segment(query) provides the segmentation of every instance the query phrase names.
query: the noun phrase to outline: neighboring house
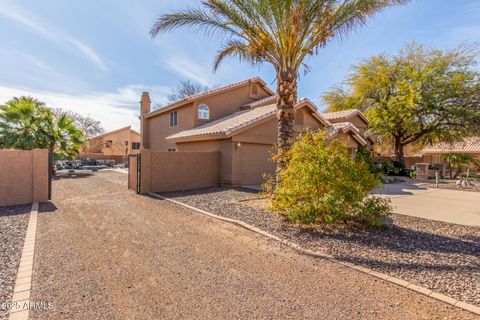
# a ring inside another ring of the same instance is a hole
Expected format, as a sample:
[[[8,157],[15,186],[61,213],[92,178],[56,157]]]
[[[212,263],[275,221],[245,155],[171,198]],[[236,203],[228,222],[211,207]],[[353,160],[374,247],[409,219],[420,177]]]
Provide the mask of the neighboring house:
[[[260,78],[255,78],[191,96],[155,111],[150,111],[150,98],[147,92],[143,93],[141,103],[141,139],[143,148],[160,151],[195,152],[220,152],[220,182],[224,184],[241,185],[262,183],[264,174],[274,174],[275,164],[270,160],[273,147],[277,140],[277,129],[278,125],[275,95]],[[364,146],[374,142],[369,139],[361,137],[368,120],[357,110],[350,120],[360,123],[360,129],[347,119],[334,124],[317,111],[317,107],[309,100],[301,99],[295,107],[295,133],[301,133],[308,129],[313,130],[326,129],[330,138],[338,138],[346,140],[354,154],[360,145]]]
[[[462,141],[450,143],[445,142],[443,143],[437,143],[426,147],[422,149],[422,153],[424,157],[427,161],[426,162],[431,164],[443,162],[442,158],[445,154],[454,153],[469,154],[475,158],[480,160],[480,136],[475,136],[466,138]]]
[[[332,123],[333,129],[342,132],[347,133],[352,132],[357,134],[352,136],[352,138],[357,139],[362,139],[362,141],[357,141],[359,144],[364,145],[371,149],[376,142],[376,140],[373,135],[367,132],[367,128],[369,121],[361,111],[357,109],[352,109],[336,112],[325,113],[321,114],[331,123]]]
[[[129,126],[119,129],[88,139],[87,144],[81,152],[79,157],[100,160],[115,160],[115,163],[120,163],[125,161],[128,155],[138,153],[140,148],[140,134]]]

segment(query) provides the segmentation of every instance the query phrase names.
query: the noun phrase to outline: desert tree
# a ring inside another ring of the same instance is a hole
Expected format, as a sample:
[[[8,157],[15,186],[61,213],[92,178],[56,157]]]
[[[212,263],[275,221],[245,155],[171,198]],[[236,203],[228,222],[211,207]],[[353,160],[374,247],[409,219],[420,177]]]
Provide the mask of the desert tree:
[[[183,99],[187,97],[207,91],[209,89],[208,86],[205,86],[199,83],[188,80],[184,81],[181,81],[179,85],[172,89],[171,93],[169,94],[168,95],[168,101],[172,103]]]
[[[353,72],[345,82],[345,86],[335,88],[324,95],[324,100],[328,106],[328,111],[337,111],[345,109],[358,108],[365,112],[370,121],[370,130],[381,136],[384,142],[393,145],[397,160],[404,165],[404,147],[413,143],[420,146],[437,142],[452,142],[480,132],[480,73],[476,68],[477,48],[464,46],[450,50],[437,50],[413,43],[394,55],[381,54],[367,59],[353,67]]]
[[[65,116],[71,119],[76,127],[80,129],[84,132],[86,138],[88,139],[93,137],[104,133],[105,131],[100,121],[97,120],[90,116],[85,116],[73,111],[68,111],[60,108],[52,109],[53,114],[56,119],[58,119],[62,116]]]

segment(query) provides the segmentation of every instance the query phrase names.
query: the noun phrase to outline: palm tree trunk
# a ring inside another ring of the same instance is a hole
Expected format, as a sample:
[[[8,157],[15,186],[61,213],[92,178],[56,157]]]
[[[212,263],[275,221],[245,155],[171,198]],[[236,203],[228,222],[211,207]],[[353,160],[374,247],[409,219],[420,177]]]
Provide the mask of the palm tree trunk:
[[[457,179],[460,174],[461,172],[462,174],[462,168],[460,165],[457,169],[453,178],[456,179]]]
[[[281,155],[289,149],[294,138],[294,130],[295,106],[297,99],[297,72],[293,70],[288,70],[277,73],[277,107],[278,129],[277,145],[279,158],[277,165],[276,176],[276,183],[280,183],[279,173],[285,166],[285,162]]]

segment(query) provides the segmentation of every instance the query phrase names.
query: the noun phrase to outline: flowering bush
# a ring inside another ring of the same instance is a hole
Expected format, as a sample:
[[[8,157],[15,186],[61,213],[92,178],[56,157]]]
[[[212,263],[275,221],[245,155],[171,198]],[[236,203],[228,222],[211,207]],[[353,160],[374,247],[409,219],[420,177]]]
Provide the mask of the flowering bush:
[[[346,144],[338,140],[327,141],[324,132],[311,133],[307,131],[292,145],[291,149],[275,159],[284,161],[286,166],[279,171],[279,182],[275,185],[274,197],[272,197],[272,209],[280,211],[291,221],[306,224],[318,223],[323,224],[331,224],[341,221],[356,221],[375,226],[381,225],[383,221],[392,211],[388,200],[367,195],[380,184],[379,179],[369,169],[368,164],[360,157],[354,159]]]

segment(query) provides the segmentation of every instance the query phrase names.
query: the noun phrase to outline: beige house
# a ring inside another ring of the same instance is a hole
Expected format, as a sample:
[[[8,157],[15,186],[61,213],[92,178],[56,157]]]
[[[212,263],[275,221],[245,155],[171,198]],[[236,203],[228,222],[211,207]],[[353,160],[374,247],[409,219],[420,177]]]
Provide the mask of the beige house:
[[[83,157],[100,160],[115,160],[116,163],[124,162],[128,155],[138,153],[140,148],[140,134],[129,126],[127,127],[121,128],[89,139],[86,145],[79,155]]]
[[[150,96],[144,91],[141,101],[141,138],[142,148],[156,151],[171,152],[218,152],[220,156],[219,171],[221,184],[239,185],[258,184],[263,182],[263,175],[274,173],[274,163],[270,160],[273,147],[277,140],[276,98],[274,92],[268,88],[265,82],[257,77],[189,97],[158,110],[150,111]],[[359,146],[367,146],[373,143],[372,139],[363,137],[364,130],[368,122],[361,112],[353,111],[345,117],[335,117],[331,114],[331,121],[317,111],[317,107],[307,99],[301,99],[295,107],[295,131],[299,133],[308,130],[326,129],[330,137],[343,139],[348,142],[353,154]]]
[[[466,138],[462,141],[450,143],[445,142],[443,143],[438,143],[424,147],[421,152],[426,159],[428,163],[442,163],[442,157],[446,154],[452,153],[467,154],[471,155],[474,158],[480,160],[480,136],[475,136]]]

